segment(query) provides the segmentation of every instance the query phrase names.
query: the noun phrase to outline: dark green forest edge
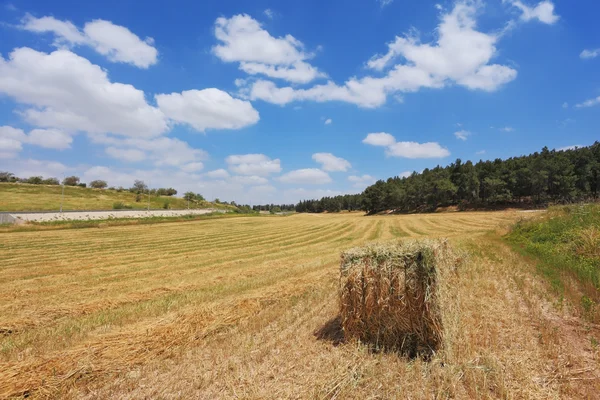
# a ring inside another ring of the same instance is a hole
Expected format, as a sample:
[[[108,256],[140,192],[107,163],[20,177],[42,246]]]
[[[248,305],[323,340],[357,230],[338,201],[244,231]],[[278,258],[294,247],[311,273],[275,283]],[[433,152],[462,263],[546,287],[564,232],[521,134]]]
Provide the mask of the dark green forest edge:
[[[296,212],[335,212],[343,210],[364,210],[371,214],[391,210],[398,212],[434,212],[438,207],[457,206],[462,209],[505,207],[545,206],[551,203],[562,204],[593,200],[597,199],[600,192],[600,142],[596,142],[591,146],[558,151],[545,148],[531,155],[510,158],[505,160],[480,161],[474,165],[471,161],[463,162],[459,159],[445,167],[438,166],[407,177],[393,177],[385,180],[380,180],[365,189],[362,194],[327,197],[317,200],[307,200],[299,202],[296,206]]]
[[[516,224],[506,238],[522,254],[534,257],[537,262],[537,270],[548,279],[552,287],[561,299],[566,296],[579,304],[584,313],[596,320],[600,319],[598,307],[600,299],[600,204],[588,204],[551,207],[543,217],[530,220],[523,220]]]

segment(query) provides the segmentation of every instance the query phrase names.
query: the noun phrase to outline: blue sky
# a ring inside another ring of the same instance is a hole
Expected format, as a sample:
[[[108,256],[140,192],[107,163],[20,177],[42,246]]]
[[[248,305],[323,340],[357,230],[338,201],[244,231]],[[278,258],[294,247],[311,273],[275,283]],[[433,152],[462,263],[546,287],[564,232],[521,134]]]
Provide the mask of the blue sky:
[[[143,7],[132,1],[79,2],[14,0],[0,5],[0,168],[21,176],[42,175],[47,177],[77,174],[87,181],[104,178],[111,186],[130,186],[134,179],[143,179],[153,187],[173,186],[182,193],[190,189],[209,197],[246,203],[283,202],[360,191],[375,181],[455,161],[502,158],[531,153],[544,147],[557,148],[590,144],[599,139],[600,105],[600,29],[597,23],[600,7],[597,1],[476,0],[417,2],[382,0],[281,2],[277,1],[232,1],[176,2],[165,9],[164,2],[146,1]]]

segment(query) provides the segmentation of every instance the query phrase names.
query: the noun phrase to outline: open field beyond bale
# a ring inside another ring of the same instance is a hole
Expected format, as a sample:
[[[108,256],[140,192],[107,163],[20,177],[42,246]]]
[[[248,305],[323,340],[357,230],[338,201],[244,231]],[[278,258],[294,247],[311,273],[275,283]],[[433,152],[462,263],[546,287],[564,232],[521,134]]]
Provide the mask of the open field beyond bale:
[[[599,354],[600,328],[577,315],[577,308],[555,297],[536,272],[535,263],[512,251],[498,236],[524,214],[512,212],[488,212],[364,217],[360,214],[305,214],[286,217],[245,217],[148,225],[0,233],[0,398],[28,396],[35,398],[381,398],[593,398],[600,391]],[[437,358],[411,360],[394,353],[374,353],[355,340],[347,340],[341,332],[338,303],[340,251],[372,241],[445,236],[454,248],[470,253],[454,289],[459,318],[450,363]]]

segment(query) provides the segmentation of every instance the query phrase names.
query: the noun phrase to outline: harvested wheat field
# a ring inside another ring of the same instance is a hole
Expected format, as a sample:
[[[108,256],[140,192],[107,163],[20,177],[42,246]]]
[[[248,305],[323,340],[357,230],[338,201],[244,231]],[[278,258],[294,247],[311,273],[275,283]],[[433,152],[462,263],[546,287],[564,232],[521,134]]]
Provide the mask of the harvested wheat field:
[[[384,399],[493,398],[521,399],[597,398],[600,391],[598,326],[586,321],[548,290],[548,284],[536,274],[535,264],[514,252],[500,237],[507,227],[525,214],[513,212],[463,213],[366,217],[361,214],[304,214],[285,217],[245,217],[147,225],[0,233],[0,398],[29,396],[35,398],[246,398]],[[392,352],[373,352],[356,340],[344,340],[340,325],[338,300],[340,251],[369,242],[418,237],[445,237],[458,250],[468,252],[469,258],[462,263],[453,287],[452,334],[446,349],[429,360],[407,358]]]

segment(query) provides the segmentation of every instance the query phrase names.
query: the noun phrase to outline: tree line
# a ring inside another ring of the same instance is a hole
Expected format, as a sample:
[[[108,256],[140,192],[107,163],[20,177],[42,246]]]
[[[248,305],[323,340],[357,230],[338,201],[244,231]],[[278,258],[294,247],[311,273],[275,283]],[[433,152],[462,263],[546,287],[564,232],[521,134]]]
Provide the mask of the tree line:
[[[93,180],[87,184],[82,182],[78,176],[72,176],[66,177],[61,181],[53,177],[49,178],[45,178],[41,176],[34,176],[26,178],[20,178],[10,172],[0,171],[0,182],[33,184],[38,185],[55,185],[76,186],[85,188],[89,186],[90,188],[99,189],[114,190],[118,192],[127,191],[138,194],[149,193],[152,195],[163,196],[173,196],[177,194],[177,190],[173,188],[161,188],[149,189],[147,185],[141,180],[135,180],[131,188],[115,187],[108,187],[108,183],[104,180]]]
[[[361,195],[351,195],[331,197],[325,197],[319,200],[307,200],[299,202],[296,207],[296,212],[331,212],[360,209],[372,213],[388,210],[403,212],[432,211],[439,207],[450,206],[458,206],[462,209],[475,207],[502,206],[529,204],[565,203],[598,199],[600,192],[600,142],[595,142],[592,146],[562,150],[550,150],[546,147],[530,155],[476,162],[458,160],[445,167],[440,166],[404,177],[392,177],[386,180],[380,180],[365,189]],[[344,202],[345,197],[355,199],[354,203]]]

